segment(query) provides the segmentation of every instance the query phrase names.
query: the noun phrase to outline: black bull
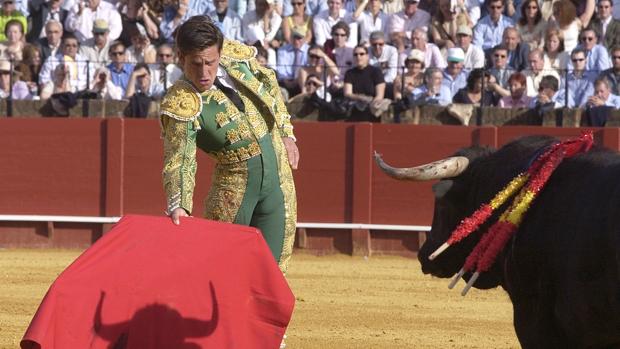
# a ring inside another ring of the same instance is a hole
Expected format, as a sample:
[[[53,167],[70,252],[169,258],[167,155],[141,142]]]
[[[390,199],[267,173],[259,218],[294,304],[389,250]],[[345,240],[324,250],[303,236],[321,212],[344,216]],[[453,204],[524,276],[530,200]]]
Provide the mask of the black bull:
[[[484,289],[502,286],[508,293],[513,304],[515,331],[523,348],[620,348],[620,154],[594,146],[590,152],[565,160],[557,169],[531,206],[515,235],[498,257],[490,271],[482,274],[473,287]],[[469,158],[469,165],[461,174],[440,181],[434,187],[436,199],[431,232],[418,255],[424,273],[444,278],[452,277],[463,265],[465,259],[489,224],[496,221],[507,205],[502,206],[491,219],[476,232],[458,244],[452,246],[432,261],[427,257],[446,241],[459,222],[485,203],[489,202],[511,179],[524,170],[538,151],[557,140],[547,136],[533,136],[519,139],[495,151],[479,148],[467,148],[455,154]]]

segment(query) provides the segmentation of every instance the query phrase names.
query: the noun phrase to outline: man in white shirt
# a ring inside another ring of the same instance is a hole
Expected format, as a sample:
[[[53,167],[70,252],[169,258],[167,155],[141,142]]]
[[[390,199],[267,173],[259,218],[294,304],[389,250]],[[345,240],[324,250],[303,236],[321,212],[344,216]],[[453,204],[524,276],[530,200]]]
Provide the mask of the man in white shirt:
[[[223,33],[225,38],[237,40],[243,42],[244,40],[240,16],[228,7],[228,0],[214,0],[215,10],[208,13],[208,15]]]
[[[389,19],[389,16],[382,10],[383,0],[363,0],[357,9],[353,16],[354,18],[359,14],[356,20],[359,28],[361,44],[369,42],[370,34],[375,31],[381,31],[387,34],[387,27]]]
[[[390,16],[388,31],[392,42],[398,49],[400,53],[404,52],[407,46],[409,46],[413,31],[419,28],[428,32],[431,18],[429,13],[418,8],[419,0],[405,0],[404,9],[401,11]]]
[[[457,30],[457,47],[462,48],[465,54],[465,59],[463,64],[465,69],[470,71],[476,68],[484,68],[485,58],[484,51],[479,47],[472,44],[472,37],[473,33],[470,27],[466,25],[460,25]]]
[[[313,19],[313,31],[316,45],[324,46],[326,40],[331,38],[331,29],[337,22],[342,21],[346,22],[349,26],[350,32],[348,39],[347,46],[353,47],[357,45],[357,24],[353,19],[352,14],[347,12],[342,6],[342,0],[328,0],[328,10],[322,12]]]
[[[175,63],[175,55],[172,47],[168,44],[164,43],[157,48],[156,64],[149,65],[151,72],[151,84],[158,84],[162,86],[164,91],[168,89],[175,82],[182,76],[182,72]]]
[[[114,41],[120,36],[122,29],[122,21],[119,13],[115,7],[110,3],[106,1],[96,0],[89,0],[87,7],[83,1],[77,1],[77,3],[69,13],[65,22],[65,27],[66,31],[74,32],[77,39],[81,42],[92,37],[93,24],[96,19],[103,19],[108,22],[110,30],[109,37],[110,41]]]
[[[375,31],[370,36],[369,64],[377,67],[381,69],[383,73],[385,82],[390,85],[394,80],[396,78],[398,65],[398,52],[396,48],[385,43],[385,35],[383,31]],[[391,90],[389,87],[387,90]]]
[[[544,55],[543,51],[539,49],[535,49],[529,53],[528,57],[530,69],[524,70],[523,72],[526,77],[526,83],[527,87],[526,92],[527,96],[534,97],[538,94],[539,90],[539,84],[543,77],[549,75],[555,77],[559,83],[560,79],[558,74],[555,69],[544,70],[544,61],[543,57]]]
[[[42,86],[52,81],[52,73],[58,65],[63,64],[69,81],[71,92],[75,92],[83,90],[87,88],[87,80],[93,80],[87,75],[95,73],[94,67],[87,68],[86,57],[78,53],[79,49],[79,42],[74,35],[67,33],[62,41],[61,49],[55,56],[51,56],[44,62],[39,75],[39,84]]]

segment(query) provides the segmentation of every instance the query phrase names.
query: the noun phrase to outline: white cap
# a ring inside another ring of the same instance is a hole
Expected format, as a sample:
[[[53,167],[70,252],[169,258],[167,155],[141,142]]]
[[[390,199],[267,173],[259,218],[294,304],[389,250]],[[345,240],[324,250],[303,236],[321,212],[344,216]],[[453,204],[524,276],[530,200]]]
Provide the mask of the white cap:
[[[453,47],[455,48],[449,48],[447,54],[447,60],[453,62],[463,62],[465,58],[465,55],[462,49],[458,47]]]

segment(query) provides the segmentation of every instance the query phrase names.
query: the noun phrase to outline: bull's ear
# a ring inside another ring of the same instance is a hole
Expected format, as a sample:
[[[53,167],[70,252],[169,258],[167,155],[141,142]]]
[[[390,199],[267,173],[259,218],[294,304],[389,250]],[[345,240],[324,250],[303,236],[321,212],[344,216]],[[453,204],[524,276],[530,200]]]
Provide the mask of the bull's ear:
[[[439,199],[445,196],[445,195],[452,187],[454,183],[454,181],[449,179],[445,179],[440,181],[433,185],[432,189],[436,199]]]

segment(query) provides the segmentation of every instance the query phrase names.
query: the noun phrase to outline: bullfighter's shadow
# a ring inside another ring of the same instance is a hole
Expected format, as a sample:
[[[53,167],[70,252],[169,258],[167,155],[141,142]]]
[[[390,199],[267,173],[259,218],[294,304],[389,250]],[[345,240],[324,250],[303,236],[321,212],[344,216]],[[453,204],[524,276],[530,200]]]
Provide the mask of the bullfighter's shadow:
[[[111,324],[104,324],[102,320],[102,310],[106,292],[102,292],[95,314],[94,325],[94,331],[96,335],[110,343],[107,349],[122,349],[137,348],[144,349],[149,348],[153,349],[160,348],[200,349],[199,345],[185,341],[189,338],[201,338],[210,336],[216,328],[219,320],[219,311],[214,288],[211,283],[209,284],[212,302],[212,312],[211,319],[207,321],[193,318],[185,318],[176,310],[166,305],[157,303],[148,305],[136,311],[132,318],[124,322]]]

